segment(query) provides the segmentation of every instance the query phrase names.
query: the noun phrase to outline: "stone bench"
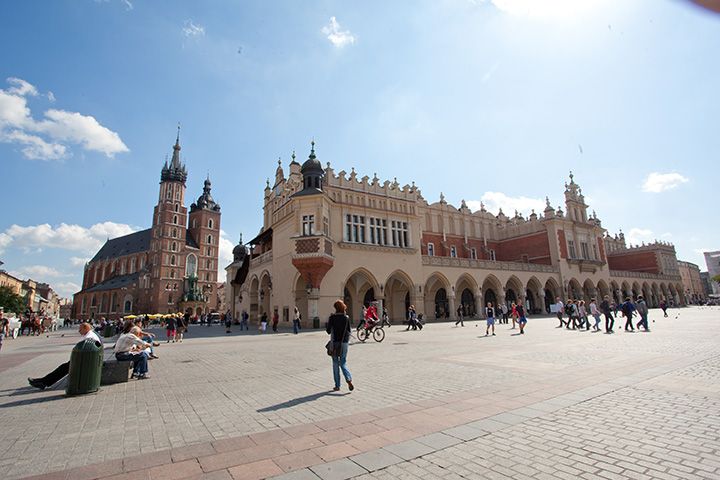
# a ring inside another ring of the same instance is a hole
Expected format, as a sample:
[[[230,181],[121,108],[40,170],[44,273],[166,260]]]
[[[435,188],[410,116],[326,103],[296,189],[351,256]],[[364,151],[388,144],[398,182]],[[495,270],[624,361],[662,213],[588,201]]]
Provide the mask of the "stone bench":
[[[114,358],[103,360],[103,364],[101,376],[101,385],[108,385],[118,383],[128,382],[131,371],[133,367],[133,361],[119,361]]]

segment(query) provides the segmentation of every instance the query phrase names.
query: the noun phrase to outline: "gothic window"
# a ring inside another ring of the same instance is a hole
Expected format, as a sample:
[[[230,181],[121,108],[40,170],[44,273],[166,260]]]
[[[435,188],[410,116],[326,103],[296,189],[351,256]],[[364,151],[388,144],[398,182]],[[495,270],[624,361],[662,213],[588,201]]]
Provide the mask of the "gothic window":
[[[211,269],[212,267],[212,260],[208,259],[206,263],[206,267],[207,269]]]
[[[476,248],[471,248],[471,259],[476,260],[477,260],[477,252]]]
[[[192,222],[192,228],[196,228],[197,224],[196,223],[196,219],[193,219]]]
[[[207,239],[207,243],[209,244],[213,244],[213,237],[212,235],[208,235]]]
[[[495,250],[491,249],[489,251],[489,256],[491,261],[496,261],[496,254]]]
[[[179,203],[176,203],[174,207],[174,211],[177,212],[179,211]]]
[[[451,246],[450,255],[451,258],[456,258],[457,256],[457,251],[455,246]]]
[[[133,273],[135,272],[136,264],[136,258],[131,258],[130,263],[130,272],[128,273]]]
[[[208,228],[212,229],[213,227],[213,221],[212,219],[208,219]]]
[[[122,260],[120,270],[120,275],[124,275],[125,273],[126,266],[126,262]]]
[[[174,270],[170,270],[170,278],[173,279],[175,278],[175,272]]]
[[[434,248],[434,244],[432,243],[428,243],[427,248],[427,252],[428,256],[434,256],[435,254]]]
[[[173,298],[172,294],[169,294],[168,297],[168,304],[172,304],[173,302]]]
[[[177,250],[177,246],[176,242],[172,241],[174,242],[172,242],[170,247],[171,251],[175,252]]]
[[[96,307],[97,303],[97,301],[95,295],[93,295],[91,301],[91,307]]]
[[[175,215],[174,214],[172,222],[173,224],[177,224],[178,222],[178,217],[179,216]]]
[[[131,313],[132,307],[132,300],[128,299],[124,301],[124,305],[123,312],[126,313]]]
[[[186,276],[190,277],[197,275],[197,257],[193,254],[189,254],[186,259]]]
[[[314,235],[314,215],[302,215],[302,235],[305,236]]]
[[[177,265],[176,264],[176,259],[175,255],[171,255],[170,258],[170,264],[173,266]]]
[[[172,229],[172,235],[171,233],[172,238],[177,238],[177,229],[175,228]]]
[[[171,200],[172,198],[172,193],[170,188],[167,189],[166,199]]]

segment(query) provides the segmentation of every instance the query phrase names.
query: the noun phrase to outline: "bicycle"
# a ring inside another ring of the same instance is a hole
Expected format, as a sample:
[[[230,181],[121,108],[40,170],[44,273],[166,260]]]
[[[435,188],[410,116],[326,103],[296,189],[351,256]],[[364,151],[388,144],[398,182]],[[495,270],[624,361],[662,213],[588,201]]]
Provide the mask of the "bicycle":
[[[372,325],[367,325],[357,330],[357,337],[360,342],[365,342],[370,335],[372,334],[373,339],[378,343],[383,341],[385,337],[385,333],[383,327],[380,325],[374,324]]]

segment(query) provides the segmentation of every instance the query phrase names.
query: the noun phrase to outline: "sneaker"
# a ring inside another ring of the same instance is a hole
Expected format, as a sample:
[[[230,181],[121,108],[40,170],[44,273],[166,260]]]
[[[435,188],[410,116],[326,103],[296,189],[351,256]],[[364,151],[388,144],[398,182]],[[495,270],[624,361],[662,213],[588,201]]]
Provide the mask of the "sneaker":
[[[137,377],[138,381],[139,380],[149,379],[151,377],[147,374],[138,374]]]
[[[496,336],[496,334],[494,333],[492,333],[492,336]]]
[[[338,387],[333,387],[332,391],[338,391],[341,389]]]
[[[160,346],[160,343],[157,341],[153,341],[152,344],[155,348],[156,347]]]
[[[158,359],[159,357],[158,355],[154,354],[150,354],[149,358],[154,359]]]
[[[36,379],[28,378],[28,383],[32,386],[41,390],[44,390],[47,386],[38,379]]]
[[[347,381],[348,387],[350,391],[353,391],[354,390],[354,386],[352,382],[353,381]]]

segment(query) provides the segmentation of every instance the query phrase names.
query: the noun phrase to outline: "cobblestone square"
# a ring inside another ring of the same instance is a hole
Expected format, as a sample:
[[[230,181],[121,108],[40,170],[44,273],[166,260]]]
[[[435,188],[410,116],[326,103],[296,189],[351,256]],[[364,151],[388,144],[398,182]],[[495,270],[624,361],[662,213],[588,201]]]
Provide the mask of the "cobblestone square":
[[[497,337],[485,337],[483,323],[472,320],[457,328],[453,323],[430,323],[421,331],[407,331],[400,324],[388,328],[385,342],[351,343],[348,361],[357,389],[332,392],[331,364],[323,349],[327,336],[318,330],[292,335],[287,324],[281,334],[225,333],[221,327],[192,327],[184,343],[162,344],[150,366],[151,379],[102,387],[98,394],[65,398],[63,386],[41,392],[28,386],[26,377],[42,375],[67,359],[77,337],[73,328],[43,336],[6,340],[0,353],[0,434],[0,479],[14,479],[37,475],[49,479],[269,478],[358,478],[667,479],[720,478],[720,342],[715,332],[720,312],[718,308],[693,307],[671,310],[667,319],[657,310],[650,310],[651,332],[606,334],[558,329],[555,318],[530,318],[526,335],[519,335],[507,325],[497,325]]]

